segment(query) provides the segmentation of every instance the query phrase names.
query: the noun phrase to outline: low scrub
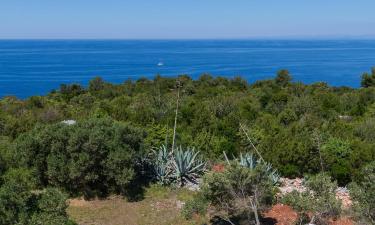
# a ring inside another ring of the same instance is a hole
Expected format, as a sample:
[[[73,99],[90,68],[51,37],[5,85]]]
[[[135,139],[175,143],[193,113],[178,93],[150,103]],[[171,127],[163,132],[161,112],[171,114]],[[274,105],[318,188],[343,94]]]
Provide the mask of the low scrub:
[[[251,224],[260,224],[260,212],[272,204],[274,195],[274,185],[264,165],[260,164],[251,169],[234,162],[222,172],[211,172],[205,175],[202,187],[202,196],[209,202],[215,217],[218,217],[234,225],[236,220],[244,220]]]
[[[338,217],[341,213],[341,201],[336,198],[335,191],[337,188],[337,183],[331,181],[331,179],[328,175],[324,174],[319,174],[308,178],[306,182],[306,191],[299,193],[301,192],[294,191],[290,193],[285,195],[282,200],[282,203],[292,206],[299,214],[299,224],[304,224],[308,222],[311,224],[319,224],[323,225],[328,224],[328,219]]]
[[[375,161],[367,166],[362,170],[362,178],[360,182],[350,184],[350,194],[353,200],[353,209],[356,217],[361,225],[370,224],[375,224]]]

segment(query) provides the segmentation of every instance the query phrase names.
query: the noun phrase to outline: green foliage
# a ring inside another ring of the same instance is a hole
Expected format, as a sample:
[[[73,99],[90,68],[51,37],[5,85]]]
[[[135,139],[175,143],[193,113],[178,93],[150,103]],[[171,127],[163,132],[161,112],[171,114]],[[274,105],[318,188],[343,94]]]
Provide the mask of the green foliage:
[[[24,166],[36,170],[38,180],[40,185],[52,185],[63,188],[71,193],[81,193],[88,197],[94,195],[106,194],[112,191],[119,191],[124,192],[127,186],[133,178],[135,173],[134,168],[136,162],[137,156],[142,153],[142,139],[143,133],[139,130],[125,124],[117,123],[109,119],[93,119],[79,122],[75,125],[68,125],[60,123],[46,126],[38,127],[31,131],[20,136],[16,141],[16,154],[20,161],[20,166]]]
[[[66,202],[67,202],[67,196],[56,189],[52,188],[48,188],[41,193],[41,194],[37,196],[37,202],[35,212],[32,216],[29,223],[31,225],[54,225],[58,224],[65,225],[75,225],[74,221],[69,220],[66,210],[68,206]]]
[[[104,82],[102,78],[100,77],[95,77],[94,79],[90,80],[88,89],[89,91],[89,92],[93,93],[98,92],[104,89]]]
[[[213,207],[215,215],[227,221],[232,220],[246,216],[249,223],[255,222],[259,224],[260,211],[261,212],[273,202],[273,185],[263,165],[259,163],[254,169],[250,169],[235,163],[222,172],[209,172],[204,178],[202,186],[202,194]]]
[[[206,214],[209,202],[200,194],[199,194],[195,196],[194,195],[193,199],[186,201],[184,206],[181,212],[185,219],[191,219],[195,214],[204,215]]]
[[[2,181],[2,185],[0,188],[0,224],[27,224],[27,220],[28,220],[31,213],[30,210],[33,210],[32,205],[33,199],[33,195],[31,191],[35,186],[33,176],[31,172],[27,170],[23,169],[11,169],[3,176]]]
[[[329,138],[326,142],[322,147],[322,156],[325,164],[326,169],[329,169],[331,175],[334,179],[339,181],[341,185],[342,184],[347,184],[350,180],[351,169],[350,160],[350,156],[352,151],[350,143],[347,141],[342,140],[338,138]]]
[[[373,162],[362,169],[361,176],[361,180],[357,183],[352,183],[350,186],[350,194],[354,204],[353,207],[356,216],[360,224],[375,224],[375,162]]]
[[[327,175],[322,173],[308,178],[306,182],[306,186],[307,190],[301,193],[295,191],[285,195],[282,200],[282,203],[292,206],[295,210],[299,213],[301,222],[306,222],[307,218],[309,218],[311,224],[328,224],[328,219],[334,217],[338,217],[341,213],[341,201],[336,198],[335,191],[337,188],[336,182],[332,182],[330,177]],[[312,217],[307,215],[312,212]]]
[[[276,78],[275,79],[276,84],[283,86],[286,86],[292,79],[292,78],[288,70],[280,70],[277,74]]]
[[[362,75],[361,86],[365,88],[372,87],[374,87],[375,85],[375,68],[372,68],[372,72],[371,74],[367,73],[365,73]]]
[[[37,174],[42,185],[49,183],[50,178],[46,171],[62,170],[55,184],[72,182],[72,178],[82,180],[79,176],[96,180],[95,175],[88,175],[92,170],[91,157],[95,158],[78,139],[71,139],[70,131],[58,128],[54,135],[60,137],[53,142],[43,130],[44,136],[36,134],[44,127],[55,129],[57,122],[69,119],[80,121],[109,118],[117,123],[125,123],[133,127],[142,127],[147,134],[146,138],[140,135],[146,149],[170,142],[172,138],[176,91],[176,80],[180,80],[180,106],[176,139],[179,146],[196,146],[202,155],[214,161],[221,158],[224,151],[239,158],[240,153],[247,151],[249,146],[243,144],[243,135],[239,134],[239,122],[248,125],[251,137],[265,160],[270,163],[284,176],[301,176],[305,174],[314,174],[322,170],[317,145],[312,138],[315,132],[325,135],[320,147],[332,144],[330,139],[338,139],[350,145],[350,152],[343,156],[333,148],[324,152],[324,169],[342,185],[356,179],[362,166],[375,160],[375,148],[374,139],[375,127],[372,120],[375,102],[375,88],[371,87],[371,82],[367,82],[368,88],[355,89],[344,87],[331,87],[322,82],[309,85],[292,82],[290,73],[282,69],[274,79],[261,81],[250,84],[238,77],[231,79],[204,74],[198,79],[194,80],[185,75],[173,78],[157,76],[152,80],[144,78],[134,81],[127,81],[121,84],[109,84],[98,77],[92,80],[87,88],[76,84],[66,84],[61,86],[60,90],[52,92],[46,96],[35,96],[25,100],[20,100],[14,97],[7,97],[0,100],[0,136],[5,136],[9,145],[15,143],[21,148],[42,145],[34,160],[29,160],[30,166],[39,168]],[[76,161],[70,158],[58,158],[50,156],[48,164],[43,141],[58,151],[65,152],[66,146],[70,146],[68,152],[85,150],[81,153],[75,152],[72,157],[79,157],[76,163],[72,163],[72,171],[67,171],[61,162]],[[126,177],[132,173],[124,170],[124,176],[117,175],[117,183],[128,184]],[[76,131],[84,143],[88,138],[80,136],[94,136],[99,134]],[[111,160],[107,163],[122,163],[116,160],[117,154],[125,157],[118,152],[111,155]],[[8,157],[12,163],[19,161],[17,150],[15,155]],[[84,170],[90,170],[84,174],[76,172],[82,166],[78,162],[83,165]],[[73,191],[80,182],[74,182],[69,189]],[[20,139],[24,139],[24,147],[20,145]],[[107,186],[94,189],[107,189]],[[29,150],[22,150],[23,154]],[[77,145],[74,150],[73,143]]]
[[[262,165],[262,167],[265,171],[265,172],[269,177],[271,182],[276,186],[279,182],[280,176],[277,170],[272,168],[272,164],[259,160],[251,153],[246,152],[248,153],[243,154],[241,153],[239,159],[235,158],[234,161],[240,165],[251,170],[254,170],[257,166],[258,164]],[[229,165],[231,165],[231,163],[224,152],[225,157]]]
[[[66,204],[67,197],[58,190],[56,189],[47,188],[46,190],[38,191],[35,190],[35,181],[33,173],[31,171],[24,169],[10,169],[2,178],[2,184],[0,187],[0,224],[19,225],[53,225],[57,224],[62,225],[74,225],[75,223],[69,220],[68,215],[66,214],[67,202]]]

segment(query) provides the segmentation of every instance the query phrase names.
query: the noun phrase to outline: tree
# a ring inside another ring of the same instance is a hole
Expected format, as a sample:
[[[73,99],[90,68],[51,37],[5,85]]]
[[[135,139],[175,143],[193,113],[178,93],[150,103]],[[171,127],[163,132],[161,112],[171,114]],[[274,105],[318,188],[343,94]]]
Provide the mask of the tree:
[[[89,92],[93,93],[103,90],[105,86],[104,87],[104,82],[102,78],[100,77],[95,77],[95,78],[89,81],[89,86],[88,88]]]
[[[60,92],[62,96],[65,101],[69,101],[72,98],[79,95],[84,93],[85,91],[85,90],[81,85],[77,84],[65,85],[67,84],[61,84],[60,87]]]
[[[292,80],[292,78],[288,70],[280,70],[280,72],[279,70],[275,79],[276,84],[277,84],[284,87]]]
[[[365,88],[371,87],[375,86],[375,66],[373,69],[372,67],[372,72],[370,75],[369,73],[365,73],[362,75],[361,82],[361,86]]]

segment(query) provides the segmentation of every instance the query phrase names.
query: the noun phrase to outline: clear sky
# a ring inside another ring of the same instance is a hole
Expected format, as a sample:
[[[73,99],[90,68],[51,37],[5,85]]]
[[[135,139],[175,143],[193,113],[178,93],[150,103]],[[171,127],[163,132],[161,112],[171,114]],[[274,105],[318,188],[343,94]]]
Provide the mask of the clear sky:
[[[189,39],[214,38],[305,37],[375,37],[375,0],[183,0],[51,0],[0,0],[0,38],[4,39],[51,38],[78,38],[85,39],[90,38],[149,39]]]

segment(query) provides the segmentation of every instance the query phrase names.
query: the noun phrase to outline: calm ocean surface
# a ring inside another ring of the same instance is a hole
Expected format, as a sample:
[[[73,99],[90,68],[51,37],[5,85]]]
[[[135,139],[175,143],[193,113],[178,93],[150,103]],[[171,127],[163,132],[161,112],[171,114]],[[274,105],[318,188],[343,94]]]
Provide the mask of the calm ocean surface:
[[[21,98],[25,98],[32,95],[41,95],[58,88],[61,83],[78,83],[85,84],[95,76],[101,76],[107,81],[120,83],[128,79],[136,79],[140,77],[147,77],[152,78],[157,74],[168,76],[173,76],[181,74],[188,74],[195,78],[204,73],[229,77],[239,75],[251,82],[260,79],[273,77],[277,70],[285,68],[291,72],[295,80],[307,83],[323,81],[335,86],[344,86],[358,87],[360,83],[360,77],[363,72],[370,71],[371,67],[375,66],[375,40],[347,41],[277,41],[273,40],[261,41],[252,40],[212,41],[207,40],[197,41],[112,41],[108,40],[98,41],[69,41],[65,40],[53,41],[8,41],[2,40],[0,44],[0,97],[7,95],[15,95]],[[163,62],[164,66],[158,66],[158,62]]]

